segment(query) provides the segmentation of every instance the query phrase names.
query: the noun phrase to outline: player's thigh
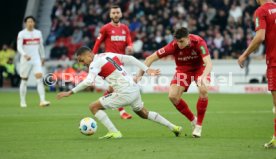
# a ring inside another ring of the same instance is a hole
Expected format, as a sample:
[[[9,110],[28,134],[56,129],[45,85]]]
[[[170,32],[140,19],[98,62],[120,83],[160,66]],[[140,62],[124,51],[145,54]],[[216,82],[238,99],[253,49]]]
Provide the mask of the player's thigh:
[[[180,99],[182,94],[186,91],[185,88],[185,87],[177,85],[178,84],[171,84],[169,90],[169,98],[171,99],[175,99],[173,98],[178,99]]]
[[[35,75],[36,79],[38,79],[42,78],[43,74],[43,69],[41,63],[36,63],[35,65],[34,63],[33,70],[33,71]]]
[[[23,79],[28,79],[29,76],[31,72],[33,65],[28,62],[21,62],[20,65],[20,72],[19,70],[20,74],[20,77]]]
[[[128,94],[115,93],[111,93],[107,95],[100,98],[99,100],[102,105],[105,109],[116,109],[120,107],[124,107],[125,106],[130,105],[133,100],[131,96]]]
[[[144,102],[142,100],[140,92],[134,92],[136,93],[132,93],[131,96],[134,100],[132,102],[130,105],[132,109],[134,112],[138,112],[141,111],[144,107]],[[138,115],[140,116],[139,113]]]

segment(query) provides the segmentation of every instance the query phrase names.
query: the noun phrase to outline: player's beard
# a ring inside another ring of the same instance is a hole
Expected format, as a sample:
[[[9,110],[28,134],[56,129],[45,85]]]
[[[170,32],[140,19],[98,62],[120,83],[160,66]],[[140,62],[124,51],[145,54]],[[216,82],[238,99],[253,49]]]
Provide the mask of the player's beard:
[[[116,24],[118,24],[120,22],[120,18],[112,18],[112,22]]]

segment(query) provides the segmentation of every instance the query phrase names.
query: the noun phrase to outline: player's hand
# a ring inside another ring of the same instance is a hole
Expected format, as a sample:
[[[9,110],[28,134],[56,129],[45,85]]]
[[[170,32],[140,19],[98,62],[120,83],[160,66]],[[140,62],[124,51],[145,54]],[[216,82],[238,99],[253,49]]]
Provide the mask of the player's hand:
[[[41,59],[41,63],[43,67],[45,63],[45,59]]]
[[[31,60],[31,57],[28,55],[24,55],[24,57],[27,61]]]
[[[63,98],[63,97],[67,97],[73,94],[73,92],[72,91],[68,91],[66,92],[61,92],[57,94],[56,98],[59,100]]]
[[[149,68],[146,72],[148,75],[153,76],[160,75],[160,70],[158,69],[153,69]]]
[[[126,49],[126,54],[129,54],[127,55],[132,54],[133,50],[133,47],[131,46],[127,46]]]
[[[244,62],[246,59],[246,57],[242,55],[238,58],[238,63],[241,68],[245,67],[244,66]]]
[[[138,83],[142,78],[142,76],[134,76],[133,79],[135,83]]]

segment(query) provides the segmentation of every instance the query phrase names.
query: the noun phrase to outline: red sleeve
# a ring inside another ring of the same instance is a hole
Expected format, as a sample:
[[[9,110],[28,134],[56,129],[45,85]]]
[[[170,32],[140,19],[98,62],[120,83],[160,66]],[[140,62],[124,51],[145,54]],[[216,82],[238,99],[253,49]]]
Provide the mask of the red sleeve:
[[[197,48],[196,48],[199,52],[201,57],[204,58],[204,57],[209,55],[209,50],[208,50],[206,42],[202,39],[202,41],[201,39],[197,45]]]
[[[156,51],[157,52],[157,56],[160,58],[161,58],[165,57],[169,55],[173,55],[175,51],[174,45],[173,47],[174,42],[172,42],[168,44],[164,47]]]
[[[127,31],[126,38],[127,46],[132,46],[133,44],[131,38],[131,36],[129,28],[126,26],[126,33]]]
[[[266,22],[265,20],[266,12],[260,8],[258,9],[257,9],[254,16],[255,30],[256,31],[260,30],[261,29],[266,29]]]
[[[104,40],[106,36],[106,31],[105,27],[102,27],[100,30],[100,32],[98,36],[94,45],[93,50],[92,52],[96,54],[97,53],[98,53],[99,48],[101,44]]]

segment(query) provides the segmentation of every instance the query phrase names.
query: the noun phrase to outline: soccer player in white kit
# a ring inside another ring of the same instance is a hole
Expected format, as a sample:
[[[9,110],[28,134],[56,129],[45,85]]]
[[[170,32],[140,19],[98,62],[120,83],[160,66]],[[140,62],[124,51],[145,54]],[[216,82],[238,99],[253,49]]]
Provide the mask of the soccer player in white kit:
[[[34,28],[35,24],[35,19],[33,16],[29,16],[24,19],[25,27],[25,29],[19,32],[17,39],[17,49],[20,54],[21,54],[20,65],[20,75],[21,79],[20,88],[20,106],[23,107],[27,107],[26,101],[27,85],[27,81],[31,71],[33,70],[37,83],[37,89],[40,99],[40,106],[44,107],[45,106],[49,106],[50,102],[45,100],[45,91],[42,78],[43,74],[42,66],[44,63],[45,56],[43,44],[43,40],[42,35],[40,31]]]
[[[66,92],[62,92],[57,95],[57,99],[60,99],[64,97],[67,97],[84,89],[94,84],[96,76],[100,76],[106,80],[110,86],[114,89],[113,93],[107,95],[100,98],[89,106],[90,110],[99,121],[108,129],[108,133],[99,139],[108,138],[121,138],[122,136],[121,132],[117,130],[117,129],[103,110],[106,109],[116,109],[122,106],[130,105],[133,111],[142,118],[151,120],[161,124],[167,127],[178,137],[183,127],[181,127],[173,124],[159,114],[155,112],[151,111],[147,111],[143,104],[140,93],[139,86],[134,82],[132,78],[125,70],[122,63],[127,64],[131,64],[136,66],[143,70],[150,75],[159,75],[161,71],[149,68],[141,62],[132,56],[118,54],[112,53],[92,54],[90,49],[86,47],[80,47],[76,52],[77,58],[79,63],[89,66],[89,72],[85,80],[84,80],[79,84],[71,90]]]

